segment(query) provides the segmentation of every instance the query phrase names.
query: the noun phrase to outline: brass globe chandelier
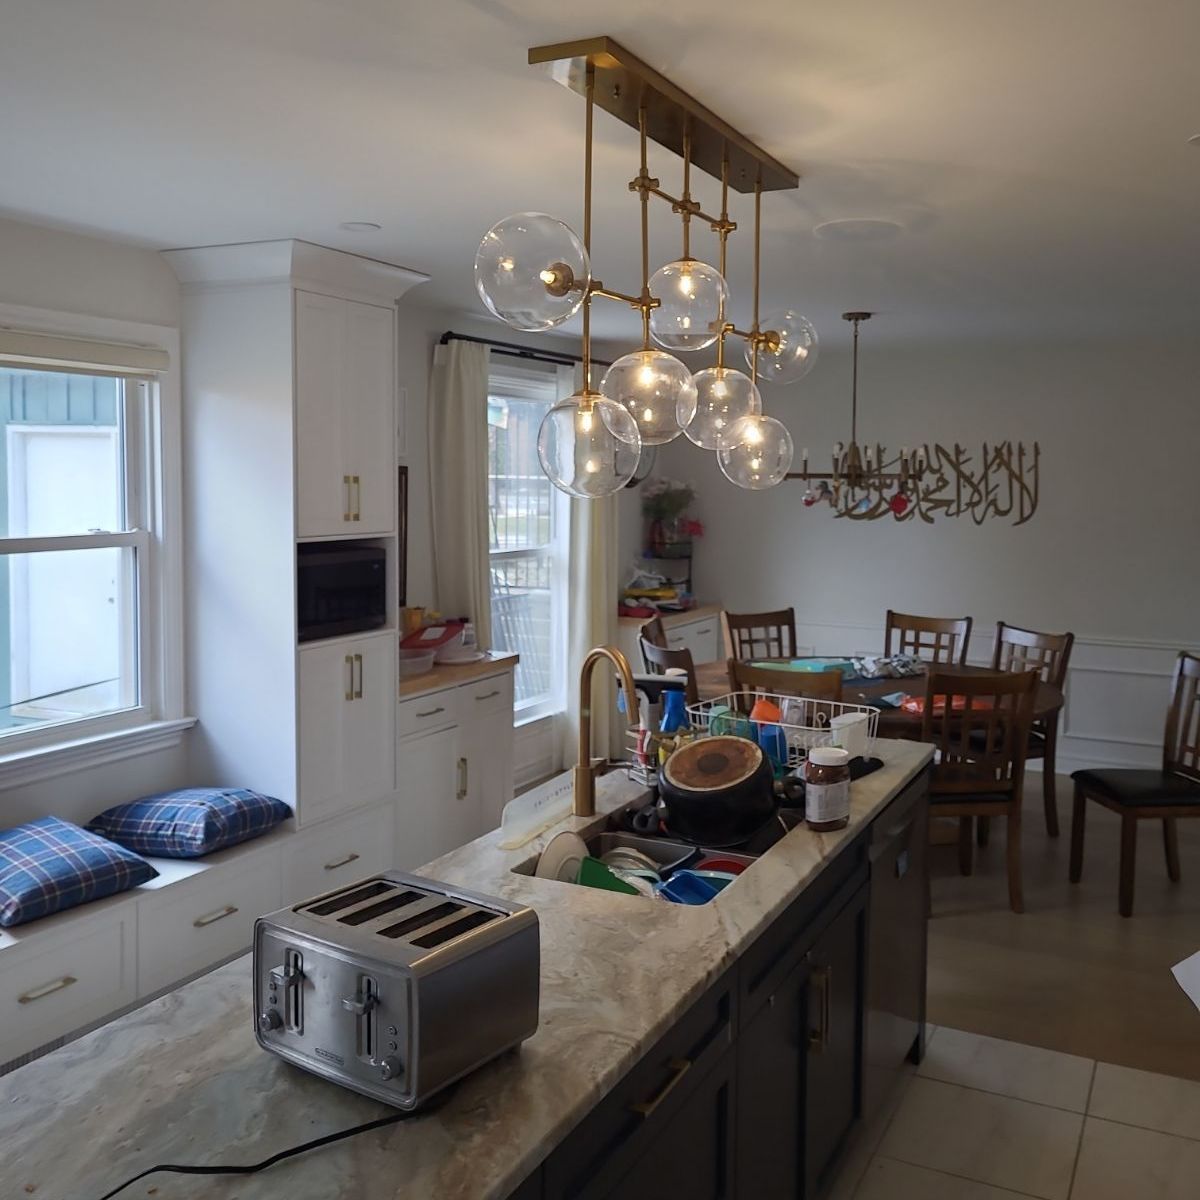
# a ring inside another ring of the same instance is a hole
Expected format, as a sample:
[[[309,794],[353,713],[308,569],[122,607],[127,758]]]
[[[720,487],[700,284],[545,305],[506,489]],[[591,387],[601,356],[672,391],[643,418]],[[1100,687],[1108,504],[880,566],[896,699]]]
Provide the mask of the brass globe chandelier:
[[[538,449],[542,470],[563,492],[587,500],[613,494],[636,477],[643,452],[685,434],[695,444],[716,453],[720,469],[731,482],[753,491],[774,486],[787,476],[793,457],[792,439],[783,423],[763,413],[758,378],[785,385],[803,378],[815,363],[818,343],[813,325],[793,309],[759,321],[762,192],[798,187],[798,176],[608,37],[531,48],[528,62],[550,64],[553,77],[585,96],[583,236],[558,219],[543,213],[520,213],[498,222],[484,235],[475,258],[475,285],[488,310],[514,328],[529,332],[550,329],[582,313],[582,387],[550,410],[539,431]],[[627,187],[640,198],[641,288],[635,295],[610,289],[593,276],[591,257],[593,115],[596,104],[639,131],[640,168]],[[728,321],[727,242],[738,225],[728,217],[728,188],[755,195],[753,318],[747,330]],[[593,389],[591,350],[591,303],[595,296],[625,304],[641,314],[641,347],[615,360]],[[650,272],[649,205],[653,197],[668,203],[682,224],[682,256]],[[680,195],[666,192],[647,168],[648,139],[676,152],[684,159]],[[721,181],[721,214],[707,214],[691,193],[692,166]],[[704,221],[718,237],[718,267],[692,255],[691,223]],[[716,346],[716,364],[694,374],[678,356]],[[731,337],[742,340],[748,373],[726,363],[726,342]]]

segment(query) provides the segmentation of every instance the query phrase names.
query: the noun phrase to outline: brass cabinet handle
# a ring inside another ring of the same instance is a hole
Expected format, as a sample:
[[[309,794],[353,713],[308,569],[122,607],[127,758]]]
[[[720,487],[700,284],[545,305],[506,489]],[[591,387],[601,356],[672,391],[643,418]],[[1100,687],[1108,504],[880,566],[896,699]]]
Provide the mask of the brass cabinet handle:
[[[817,1028],[810,1030],[808,1043],[810,1051],[821,1052],[829,1047],[831,1036],[831,997],[833,968],[827,965],[817,965],[812,968],[811,977],[812,983],[819,988],[819,1023]]]
[[[354,505],[352,517],[351,519],[356,522],[361,520],[361,481],[358,475],[351,476],[354,488]]]
[[[357,668],[357,677],[358,681],[357,688],[353,689],[353,699],[363,699],[363,656],[360,654],[353,654],[353,666]],[[353,683],[353,668],[352,670],[352,685]]]
[[[323,869],[327,871],[335,870],[347,865],[359,859],[359,854],[355,852],[351,852],[345,856],[328,863],[324,864]]]
[[[343,514],[343,520],[348,522],[352,520],[352,498],[351,491],[352,477],[344,474],[343,479],[344,496],[345,502]]]
[[[484,694],[475,697],[476,702],[481,702],[495,697],[500,695],[500,690],[496,689]]]
[[[465,799],[468,793],[469,788],[468,783],[468,771],[469,773],[468,761],[466,757],[459,757],[458,762],[459,786],[456,795],[456,799],[461,800]]]
[[[672,1073],[669,1079],[657,1093],[648,1099],[631,1106],[629,1111],[635,1115],[639,1115],[644,1119],[648,1119],[676,1088],[693,1065],[692,1061],[687,1059],[673,1059],[667,1064],[669,1069]]]
[[[345,701],[351,701],[355,698],[354,689],[354,662],[352,654],[344,656],[344,662],[348,670],[349,681],[344,696]]]
[[[444,712],[445,710],[443,706],[438,706],[433,709],[425,711],[418,711],[415,715],[419,718],[427,718]]]
[[[77,978],[67,975],[58,979],[34,988],[18,997],[18,1002],[23,1005],[31,1003],[64,989],[76,983]]]
[[[217,922],[230,916],[238,912],[238,907],[233,905],[227,905],[220,909],[197,918],[193,922],[194,928],[202,928]]]

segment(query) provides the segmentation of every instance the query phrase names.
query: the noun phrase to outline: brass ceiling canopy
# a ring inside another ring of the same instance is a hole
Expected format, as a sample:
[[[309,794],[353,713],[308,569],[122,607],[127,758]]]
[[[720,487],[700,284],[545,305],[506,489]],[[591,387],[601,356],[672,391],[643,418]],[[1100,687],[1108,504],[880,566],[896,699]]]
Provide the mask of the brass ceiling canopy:
[[[594,78],[594,103],[636,131],[639,127],[639,109],[645,109],[646,136],[683,158],[685,151],[685,133],[689,135],[691,163],[720,180],[723,160],[728,160],[729,186],[739,193],[753,194],[757,180],[763,191],[791,190],[799,187],[799,176],[612,38],[604,36],[534,47],[527,52],[530,65],[549,64],[552,78],[586,98],[590,67]]]

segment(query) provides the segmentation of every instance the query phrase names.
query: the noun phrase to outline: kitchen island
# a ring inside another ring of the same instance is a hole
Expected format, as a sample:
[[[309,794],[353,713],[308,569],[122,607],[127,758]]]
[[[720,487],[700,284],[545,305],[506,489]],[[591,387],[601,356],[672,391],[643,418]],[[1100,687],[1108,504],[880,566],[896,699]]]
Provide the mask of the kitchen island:
[[[851,824],[834,833],[792,830],[711,904],[693,909],[515,874],[562,827],[586,833],[613,811],[642,797],[642,788],[614,774],[599,781],[597,818],[569,818],[519,850],[504,851],[496,831],[428,865],[425,875],[531,905],[541,922],[541,1023],[534,1038],[457,1084],[424,1116],[326,1147],[248,1178],[154,1176],[122,1195],[193,1198],[485,1200],[643,1194],[618,1177],[635,1148],[670,1128],[691,1142],[690,1177],[715,1155],[713,1194],[767,1196],[752,1174],[768,1168],[774,1182],[795,1163],[769,1163],[752,1143],[771,1133],[769,1120],[748,1122],[736,1156],[712,1142],[734,1135],[729,1119],[737,1105],[763,1105],[783,1119],[772,1066],[805,1049],[798,1034],[819,1016],[819,1072],[836,1063],[833,1024],[861,1068],[866,986],[860,976],[849,994],[856,1021],[841,1020],[830,964],[812,958],[799,923],[807,906],[816,937],[850,915],[859,940],[847,943],[851,958],[862,965],[870,826],[898,796],[917,794],[923,815],[928,745],[892,740],[877,747],[885,766],[851,786]],[[249,957],[243,957],[0,1079],[0,1193],[48,1200],[91,1200],[153,1163],[243,1163],[257,1161],[290,1146],[388,1114],[386,1107],[292,1067],[256,1047],[252,1026]],[[824,1089],[828,1101],[799,1116],[819,1130],[847,1082],[844,1072]],[[768,1035],[790,996],[797,1002],[781,1042]],[[904,969],[925,971],[922,933]],[[738,1187],[728,1181],[735,1156],[749,1172]],[[811,1164],[797,1186],[812,1193],[817,1179]],[[745,1048],[747,1078],[738,1079],[734,1052]],[[681,1122],[694,1109],[700,1123],[694,1130]],[[851,1079],[853,1116],[862,1104]],[[783,1100],[804,1106],[804,1095],[789,1093]],[[835,1150],[844,1129],[826,1139]],[[646,1188],[660,1186],[647,1170]]]

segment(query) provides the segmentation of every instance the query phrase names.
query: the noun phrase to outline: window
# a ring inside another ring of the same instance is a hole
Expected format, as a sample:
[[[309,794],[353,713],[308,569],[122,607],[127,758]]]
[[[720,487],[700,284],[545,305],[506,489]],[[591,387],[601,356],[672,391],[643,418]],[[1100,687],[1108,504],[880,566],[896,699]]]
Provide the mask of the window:
[[[4,431],[0,454],[0,753],[131,725],[147,718],[148,660],[142,634],[149,603],[151,540],[147,502],[149,402],[154,383],[146,378],[0,364],[0,422]]]
[[[492,638],[494,649],[518,652],[521,658],[515,673],[515,701],[518,720],[560,712],[564,709],[565,655],[566,543],[570,512],[539,466],[536,437],[543,417],[556,400],[556,375],[525,367],[493,367],[488,400],[488,462]]]

